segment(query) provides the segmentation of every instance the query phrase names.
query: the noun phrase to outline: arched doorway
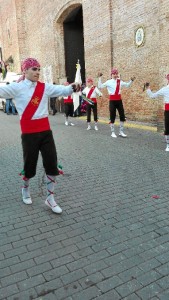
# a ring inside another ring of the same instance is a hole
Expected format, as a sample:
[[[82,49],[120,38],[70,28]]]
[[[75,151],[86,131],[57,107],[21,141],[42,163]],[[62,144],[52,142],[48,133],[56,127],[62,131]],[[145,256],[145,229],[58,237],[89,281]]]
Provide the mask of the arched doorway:
[[[64,36],[65,61],[65,68],[67,80],[70,82],[73,82],[75,78],[77,60],[79,59],[81,67],[81,70],[82,82],[85,82],[85,70],[84,51],[84,47],[83,26],[83,17],[82,6],[80,5],[70,12],[64,20],[63,24]]]

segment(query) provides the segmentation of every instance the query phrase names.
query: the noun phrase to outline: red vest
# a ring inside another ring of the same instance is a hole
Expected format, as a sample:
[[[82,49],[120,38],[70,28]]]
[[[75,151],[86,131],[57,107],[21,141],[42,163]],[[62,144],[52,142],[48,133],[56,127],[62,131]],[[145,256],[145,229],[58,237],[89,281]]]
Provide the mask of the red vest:
[[[43,96],[45,85],[44,83],[39,82],[38,81],[34,92],[30,101],[24,111],[21,118],[20,123],[22,133],[32,133],[41,132],[45,131],[50,130],[50,126],[49,122],[48,117],[43,118],[39,119],[32,119],[33,116],[38,108]]]
[[[87,96],[85,96],[89,99],[90,99],[95,103],[97,103],[97,99],[95,98],[91,98],[91,96],[95,88],[95,86],[91,87],[91,88]]]
[[[169,111],[169,103],[165,103],[165,111]]]
[[[115,94],[111,95],[110,95],[109,99],[111,100],[109,101],[116,100],[121,100],[121,94],[119,94],[120,86],[120,79],[117,79],[116,90],[115,89]]]
[[[64,98],[64,103],[69,103],[73,104],[73,100],[71,96],[66,97],[68,98]]]

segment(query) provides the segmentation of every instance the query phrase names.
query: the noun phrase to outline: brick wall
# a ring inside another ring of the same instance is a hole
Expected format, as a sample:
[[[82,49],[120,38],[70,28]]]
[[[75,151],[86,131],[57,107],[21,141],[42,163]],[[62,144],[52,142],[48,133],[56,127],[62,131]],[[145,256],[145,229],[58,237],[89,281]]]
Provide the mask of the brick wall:
[[[20,69],[20,57],[19,52],[18,35],[18,31],[16,15],[16,11],[15,0],[7,0],[5,1],[0,1],[0,24],[1,22],[0,30],[1,34],[0,35],[0,45],[2,48],[3,55],[3,59],[6,60],[11,56],[13,57],[14,61],[14,70],[19,71]]]
[[[37,57],[43,66],[52,65],[54,81],[58,82],[65,78],[65,62],[64,51],[63,22],[70,12],[80,5],[82,5],[83,13],[84,37],[85,62],[86,76],[92,76],[97,84],[97,74],[99,70],[103,72],[103,80],[110,78],[110,71],[112,66],[116,66],[119,70],[123,80],[128,81],[131,76],[135,75],[136,79],[131,88],[123,90],[122,94],[127,117],[132,120],[149,121],[154,121],[158,123],[159,127],[163,125],[163,106],[161,100],[150,100],[142,91],[142,86],[145,81],[150,81],[153,90],[158,89],[166,83],[164,74],[169,73],[168,60],[169,38],[168,40],[169,18],[169,14],[166,9],[169,4],[169,0],[154,0],[150,1],[130,0],[121,1],[115,0],[93,0],[65,1],[53,0],[49,1],[43,0],[35,1],[15,0],[0,0],[0,6],[1,22],[3,26],[3,31],[1,36],[5,58],[12,54],[15,58],[15,66],[19,70],[19,60],[27,56]],[[140,47],[136,47],[134,40],[134,36],[135,30],[140,26],[144,26],[146,37],[144,46]],[[104,90],[104,96],[99,106],[99,115],[108,117],[108,103],[106,90]],[[11,29],[12,35],[12,44],[10,44],[5,33],[7,20],[9,18],[8,25]]]

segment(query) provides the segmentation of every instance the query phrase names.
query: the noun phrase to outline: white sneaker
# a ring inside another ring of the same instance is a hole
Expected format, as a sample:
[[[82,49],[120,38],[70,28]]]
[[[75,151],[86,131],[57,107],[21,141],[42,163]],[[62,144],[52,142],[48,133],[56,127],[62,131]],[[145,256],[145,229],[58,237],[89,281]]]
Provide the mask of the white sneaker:
[[[48,197],[45,201],[45,204],[52,209],[53,212],[56,213],[61,214],[62,213],[62,209],[60,207],[55,201],[54,199],[48,199]]]
[[[167,146],[165,150],[166,151],[168,152],[169,150],[169,144],[167,144]]]
[[[75,126],[75,124],[74,123],[70,123],[71,126]]]
[[[123,131],[121,131],[120,133],[119,131],[119,136],[123,137],[123,138],[127,137],[126,133],[125,135]]]
[[[89,125],[88,124],[87,130],[91,130],[91,126]]]
[[[117,134],[116,136],[115,132],[112,132],[111,137],[116,138],[117,138]]]
[[[97,132],[98,130],[98,128],[96,124],[94,128]]]
[[[31,204],[32,204],[32,200],[28,189],[22,188],[22,199],[24,203],[28,205]]]
[[[65,121],[65,125],[68,126],[68,121]]]

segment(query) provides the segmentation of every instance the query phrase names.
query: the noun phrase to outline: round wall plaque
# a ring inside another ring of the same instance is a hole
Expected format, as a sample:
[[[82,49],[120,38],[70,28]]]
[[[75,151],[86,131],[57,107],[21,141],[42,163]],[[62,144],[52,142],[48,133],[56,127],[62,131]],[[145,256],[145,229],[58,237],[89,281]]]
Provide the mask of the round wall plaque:
[[[141,26],[137,28],[135,32],[135,43],[137,47],[143,46],[145,41],[145,31],[143,27]]]

